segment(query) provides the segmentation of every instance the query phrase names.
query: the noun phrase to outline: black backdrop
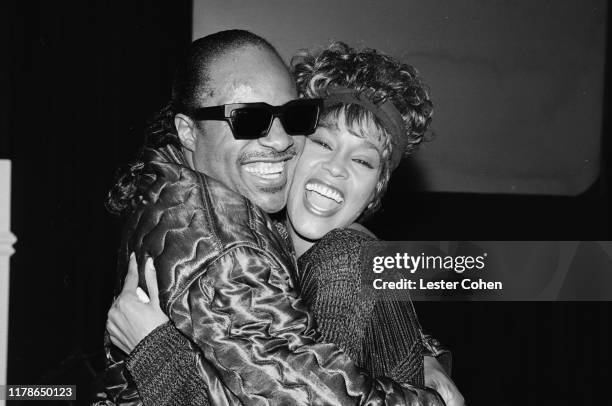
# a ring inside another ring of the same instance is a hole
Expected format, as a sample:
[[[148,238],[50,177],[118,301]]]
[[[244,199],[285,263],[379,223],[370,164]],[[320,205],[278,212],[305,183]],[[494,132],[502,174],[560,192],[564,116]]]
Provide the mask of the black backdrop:
[[[11,266],[8,383],[13,384],[57,383],[78,384],[79,404],[85,403],[94,374],[103,365],[102,340],[106,312],[112,298],[116,248],[121,222],[104,212],[103,201],[117,166],[128,161],[138,147],[146,118],[167,100],[175,60],[191,40],[191,2],[129,1],[54,1],[3,2],[0,20],[3,57],[0,96],[0,157],[13,161],[12,228],[18,239]],[[610,381],[611,303],[478,303],[416,303],[423,325],[453,349],[455,359],[454,378],[471,405],[592,404]],[[386,240],[612,240],[609,212],[610,168],[608,163],[610,122],[607,115],[602,123],[604,164],[599,181],[585,194],[575,197],[412,193],[404,189],[402,179],[395,179],[385,200],[385,211],[368,226]],[[610,81],[607,77],[605,111],[609,110]]]
[[[13,161],[12,229],[18,240],[11,262],[11,274],[8,379],[9,383],[68,382],[77,383],[80,403],[85,402],[93,372],[102,365],[101,347],[106,313],[111,302],[120,222],[105,212],[103,202],[118,164],[127,162],[142,142],[142,131],[146,118],[169,98],[169,85],[176,60],[191,40],[191,2],[102,1],[2,1],[2,49],[8,51],[3,67],[1,100],[2,134],[0,156]]]

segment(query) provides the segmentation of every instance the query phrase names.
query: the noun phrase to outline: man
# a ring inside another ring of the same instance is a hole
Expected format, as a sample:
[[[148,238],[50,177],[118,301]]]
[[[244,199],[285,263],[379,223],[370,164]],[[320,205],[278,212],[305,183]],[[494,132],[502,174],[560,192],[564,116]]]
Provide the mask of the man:
[[[436,395],[420,389],[366,376],[334,345],[318,343],[306,334],[311,320],[307,312],[285,287],[295,271],[295,261],[264,213],[274,213],[284,207],[296,160],[304,142],[304,136],[287,136],[287,125],[271,116],[255,139],[244,139],[247,132],[227,110],[236,104],[265,103],[286,109],[297,96],[293,82],[277,52],[263,39],[245,31],[226,31],[195,41],[187,60],[177,72],[171,105],[166,110],[160,127],[151,131],[144,162],[138,163],[120,183],[111,208],[133,208],[121,254],[124,270],[129,252],[135,251],[142,265],[146,257],[155,257],[160,285],[160,304],[180,331],[190,339],[190,343],[172,329],[162,326],[143,340],[143,346],[154,345],[162,362],[139,358],[138,351],[126,361],[127,368],[138,384],[139,394],[146,404],[197,404],[206,402],[206,388],[212,403],[343,404],[378,402],[385,404],[436,404]],[[107,395],[116,403],[138,402],[138,394],[125,380],[123,364],[119,361],[110,368]],[[212,112],[220,109],[222,115],[211,120],[194,120],[204,111]],[[142,266],[140,276],[152,277]],[[254,331],[243,331],[247,327],[260,326]],[[157,292],[150,292],[156,302]]]

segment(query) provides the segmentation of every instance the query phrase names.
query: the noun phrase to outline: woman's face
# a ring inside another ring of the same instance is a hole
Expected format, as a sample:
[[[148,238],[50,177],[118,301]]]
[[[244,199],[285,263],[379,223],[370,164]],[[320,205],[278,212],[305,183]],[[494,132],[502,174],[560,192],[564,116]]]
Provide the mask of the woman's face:
[[[320,124],[315,133],[307,138],[302,155],[296,167],[293,181],[289,194],[287,206],[287,213],[294,230],[303,238],[310,240],[320,239],[328,232],[335,228],[346,227],[355,221],[374,197],[375,189],[381,170],[381,155],[382,147],[377,139],[371,135],[365,138],[346,125],[342,116],[338,121],[332,120]]]

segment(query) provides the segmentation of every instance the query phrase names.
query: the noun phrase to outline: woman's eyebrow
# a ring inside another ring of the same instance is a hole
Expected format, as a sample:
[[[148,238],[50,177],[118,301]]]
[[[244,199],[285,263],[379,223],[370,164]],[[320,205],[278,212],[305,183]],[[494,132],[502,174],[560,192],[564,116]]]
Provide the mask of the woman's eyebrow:
[[[378,157],[382,159],[382,152],[378,146],[369,140],[364,138],[363,141],[365,147],[369,149],[371,149],[375,151]]]
[[[372,149],[373,150],[377,153],[378,156],[381,156],[382,154],[381,150],[373,143],[371,141],[365,140],[365,145],[368,149]]]
[[[350,128],[347,128],[348,132],[353,135],[363,140],[363,144],[364,143],[366,147],[374,149],[378,152],[380,153],[378,146],[367,138],[367,137],[360,133]]]
[[[339,127],[337,123],[333,123],[328,121],[320,121],[318,124],[318,126],[324,128],[328,130],[339,130]]]

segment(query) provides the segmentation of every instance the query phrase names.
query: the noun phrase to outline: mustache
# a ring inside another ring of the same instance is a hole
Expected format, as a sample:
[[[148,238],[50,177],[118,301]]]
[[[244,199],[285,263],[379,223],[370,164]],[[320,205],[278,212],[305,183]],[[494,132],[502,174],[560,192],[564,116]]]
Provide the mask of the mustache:
[[[262,151],[257,151],[245,152],[240,156],[239,161],[241,164],[248,163],[253,161],[266,160],[287,160],[291,159],[297,155],[297,151],[294,146],[292,146],[286,150],[281,152],[275,151],[264,152]]]

